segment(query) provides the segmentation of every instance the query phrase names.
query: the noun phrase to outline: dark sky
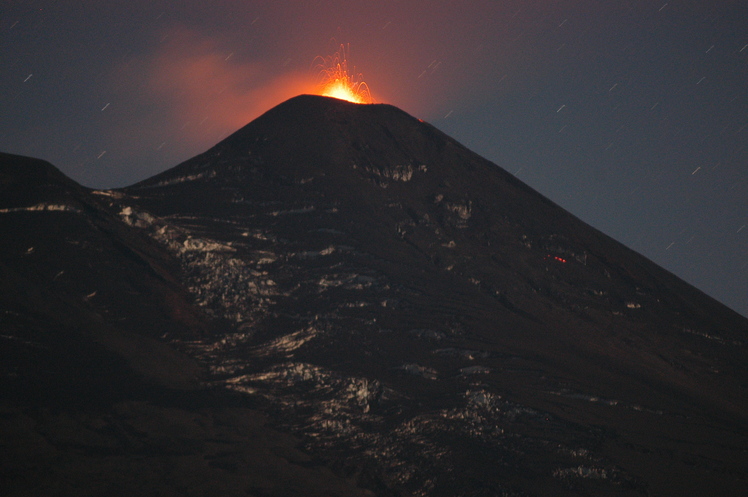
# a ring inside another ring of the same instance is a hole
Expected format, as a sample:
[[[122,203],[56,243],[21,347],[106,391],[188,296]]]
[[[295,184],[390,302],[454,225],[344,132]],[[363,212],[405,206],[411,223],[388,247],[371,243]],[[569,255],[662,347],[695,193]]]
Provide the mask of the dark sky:
[[[395,1],[241,1],[79,0],[75,2],[0,0],[0,150],[47,159],[83,185],[100,188],[125,186],[173,166],[207,148],[273,106],[297,94],[315,91],[314,57],[331,55],[340,43],[349,44],[349,61],[363,77],[377,101],[393,104],[433,124],[507,170],[576,215],[737,310],[748,316],[748,1],[619,0]]]

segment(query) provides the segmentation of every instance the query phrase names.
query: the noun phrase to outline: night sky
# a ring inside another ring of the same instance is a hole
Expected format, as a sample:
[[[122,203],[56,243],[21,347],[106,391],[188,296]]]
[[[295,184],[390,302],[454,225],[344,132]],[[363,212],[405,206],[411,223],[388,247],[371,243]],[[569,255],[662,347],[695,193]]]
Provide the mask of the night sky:
[[[582,219],[683,278],[748,317],[748,1],[619,0],[569,0],[320,2],[81,0],[75,2],[0,0],[0,149],[4,151],[46,159],[83,185],[99,188],[126,186],[200,153],[273,106],[299,93],[314,93],[318,75],[313,59],[332,54],[342,42],[349,47],[349,64],[362,74],[376,101],[390,103],[432,124],[507,170]]]

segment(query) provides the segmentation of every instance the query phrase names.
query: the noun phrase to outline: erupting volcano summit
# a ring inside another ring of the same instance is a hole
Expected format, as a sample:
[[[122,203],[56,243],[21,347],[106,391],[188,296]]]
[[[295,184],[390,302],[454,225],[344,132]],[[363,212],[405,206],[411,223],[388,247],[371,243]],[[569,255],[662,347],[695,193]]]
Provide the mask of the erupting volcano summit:
[[[319,95],[340,99],[355,103],[366,104],[374,102],[368,86],[363,80],[361,74],[349,70],[345,45],[341,45],[338,51],[332,56],[317,58],[318,62],[317,66],[320,70]]]
[[[747,456],[748,321],[633,251],[582,222],[511,175],[434,128],[387,104],[360,105],[321,96],[302,95],[279,105],[202,154],[124,190],[92,191],[81,187],[41,160],[0,155],[0,310],[2,477],[5,495],[173,495],[466,496],[509,495],[738,495],[746,489]]]

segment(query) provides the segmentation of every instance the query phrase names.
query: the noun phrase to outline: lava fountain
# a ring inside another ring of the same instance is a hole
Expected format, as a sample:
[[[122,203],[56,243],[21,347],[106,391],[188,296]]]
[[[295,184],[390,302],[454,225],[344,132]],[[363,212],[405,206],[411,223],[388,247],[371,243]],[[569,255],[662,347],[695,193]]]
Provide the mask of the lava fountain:
[[[320,80],[318,86],[318,94],[362,104],[374,103],[368,86],[362,79],[362,74],[349,71],[345,45],[341,45],[339,51],[332,56],[324,57],[318,56],[315,60],[315,65],[320,71]]]

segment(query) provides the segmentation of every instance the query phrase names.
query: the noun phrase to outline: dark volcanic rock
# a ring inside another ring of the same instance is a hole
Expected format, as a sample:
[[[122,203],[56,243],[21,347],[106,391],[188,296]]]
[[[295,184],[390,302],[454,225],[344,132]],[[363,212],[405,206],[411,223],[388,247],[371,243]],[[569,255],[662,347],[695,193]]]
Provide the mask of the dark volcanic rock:
[[[103,408],[111,430],[132,430],[146,422],[145,439],[160,446],[148,461],[167,461],[181,468],[170,477],[176,486],[188,471],[203,487],[220,473],[227,486],[220,494],[293,495],[292,487],[268,489],[255,481],[283,481],[288,471],[324,492],[323,480],[341,490],[354,481],[378,495],[737,495],[746,486],[748,435],[745,425],[747,320],[564,211],[510,175],[428,125],[389,105],[358,105],[321,97],[300,96],[276,107],[203,154],[157,176],[121,191],[91,192],[76,185],[47,164],[9,156],[2,156],[0,222],[9,236],[2,245],[3,311],[9,332],[3,335],[4,377],[13,405],[42,410],[47,389],[40,364],[57,364],[60,389],[85,377],[97,378],[76,397],[83,400],[104,389],[113,393]],[[294,457],[274,459],[275,467],[245,476],[259,456],[289,445],[273,439],[246,445],[257,429],[258,409],[271,416],[273,427],[294,433],[312,461],[324,461],[326,467],[301,471]],[[186,439],[157,438],[157,425],[191,415]],[[76,406],[75,443],[97,418]],[[6,426],[28,436],[39,436],[15,410]],[[230,427],[219,436],[235,449],[223,452],[209,442],[217,433],[204,425]],[[138,456],[132,443],[119,439],[115,444],[121,461]],[[170,447],[191,464],[166,454]],[[143,468],[136,465],[129,476],[134,480]],[[34,178],[19,171],[33,166]]]
[[[45,162],[0,153],[0,435],[0,478],[3,495],[258,495],[301,495],[336,496],[367,495],[296,449],[299,441],[269,428],[265,417],[245,399],[204,388],[204,367],[168,344],[164,336],[177,335],[186,342],[213,326],[193,305],[193,298],[182,288],[180,263],[158,242],[112,215],[108,206],[118,194],[85,190]]]

